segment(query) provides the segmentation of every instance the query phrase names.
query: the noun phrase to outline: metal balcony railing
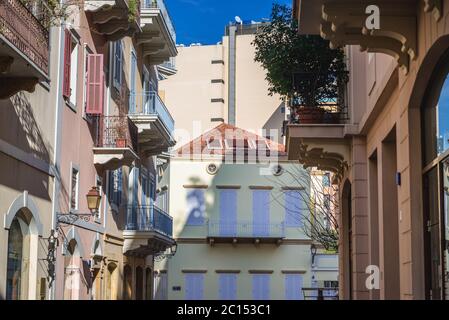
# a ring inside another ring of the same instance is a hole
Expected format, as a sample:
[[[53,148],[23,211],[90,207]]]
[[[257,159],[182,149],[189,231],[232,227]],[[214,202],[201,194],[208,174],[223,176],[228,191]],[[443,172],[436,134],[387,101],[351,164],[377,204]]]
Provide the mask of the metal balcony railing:
[[[174,43],[176,44],[176,33],[172,20],[163,0],[141,0],[142,5],[141,8],[144,9],[159,9],[164,19],[170,34],[172,38]]]
[[[208,237],[239,238],[285,238],[285,226],[284,222],[272,223],[255,223],[251,221],[238,221],[234,223],[229,223],[217,221],[209,221],[208,228]]]
[[[20,0],[2,0],[0,3],[0,34],[21,52],[45,74],[48,75],[49,55],[49,34],[50,14],[49,10],[43,2],[41,5],[27,6]]]
[[[133,115],[153,115],[158,117],[165,127],[170,134],[173,134],[175,126],[174,121],[170,113],[164,103],[159,96],[157,92],[153,91],[147,91],[140,93],[130,93],[130,104],[129,113]]]
[[[130,148],[137,152],[138,150],[138,131],[136,125],[126,116],[101,116],[93,118],[96,123],[95,144],[96,148]]]
[[[331,288],[302,288],[302,289],[304,300],[339,300],[339,288],[337,287],[333,287]]]
[[[133,231],[157,231],[162,233],[168,236],[172,237],[173,233],[173,220],[171,216],[155,205],[151,204],[152,205],[132,205],[128,206],[127,211],[127,217],[126,230]]]

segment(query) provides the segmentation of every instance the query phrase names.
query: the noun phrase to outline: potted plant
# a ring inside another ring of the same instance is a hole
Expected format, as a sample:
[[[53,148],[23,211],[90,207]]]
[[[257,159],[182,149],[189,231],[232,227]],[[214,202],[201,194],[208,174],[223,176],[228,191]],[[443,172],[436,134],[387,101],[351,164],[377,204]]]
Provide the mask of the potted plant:
[[[116,133],[117,135],[115,140],[117,149],[118,148],[126,148],[127,146],[126,131],[124,127],[122,126],[118,126],[116,129]]]
[[[256,48],[255,60],[260,63],[266,69],[266,79],[269,84],[269,95],[278,94],[289,99],[292,112],[292,118],[299,123],[322,123],[328,118],[335,122],[334,111],[330,112],[327,106],[331,102],[342,103],[342,89],[348,80],[348,74],[346,69],[344,52],[340,49],[331,49],[328,42],[317,35],[299,35],[298,30],[298,25],[296,20],[292,18],[292,12],[290,8],[284,5],[274,4],[272,9],[271,22],[264,24],[256,35],[253,44]]]

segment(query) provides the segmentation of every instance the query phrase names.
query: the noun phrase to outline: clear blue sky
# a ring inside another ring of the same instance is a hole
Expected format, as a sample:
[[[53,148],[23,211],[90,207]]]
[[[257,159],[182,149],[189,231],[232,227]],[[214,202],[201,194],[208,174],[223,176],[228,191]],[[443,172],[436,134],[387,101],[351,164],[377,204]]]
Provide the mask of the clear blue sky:
[[[221,40],[225,27],[230,21],[234,21],[235,16],[240,16],[243,21],[248,20],[260,21],[264,18],[269,18],[273,1],[274,2],[291,5],[293,0],[165,0],[165,2],[176,29],[177,37],[177,43],[187,45],[193,43],[214,44]]]

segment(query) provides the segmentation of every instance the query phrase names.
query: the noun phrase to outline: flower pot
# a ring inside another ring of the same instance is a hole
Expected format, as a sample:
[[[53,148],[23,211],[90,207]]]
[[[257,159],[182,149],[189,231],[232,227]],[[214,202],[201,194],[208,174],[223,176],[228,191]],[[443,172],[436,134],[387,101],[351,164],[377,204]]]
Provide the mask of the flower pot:
[[[314,107],[301,107],[297,109],[297,114],[299,119],[299,123],[302,124],[318,124],[323,123],[323,120],[325,112],[322,108]]]
[[[117,138],[116,141],[116,147],[119,148],[125,148],[127,143],[126,139],[122,138]]]

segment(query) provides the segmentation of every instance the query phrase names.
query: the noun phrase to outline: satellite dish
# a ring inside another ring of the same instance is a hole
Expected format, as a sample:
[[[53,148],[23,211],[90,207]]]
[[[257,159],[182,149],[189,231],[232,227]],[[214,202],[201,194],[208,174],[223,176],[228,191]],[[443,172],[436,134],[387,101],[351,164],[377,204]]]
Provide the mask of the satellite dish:
[[[236,15],[235,20],[237,24],[242,24],[242,19],[238,16],[237,17]]]

